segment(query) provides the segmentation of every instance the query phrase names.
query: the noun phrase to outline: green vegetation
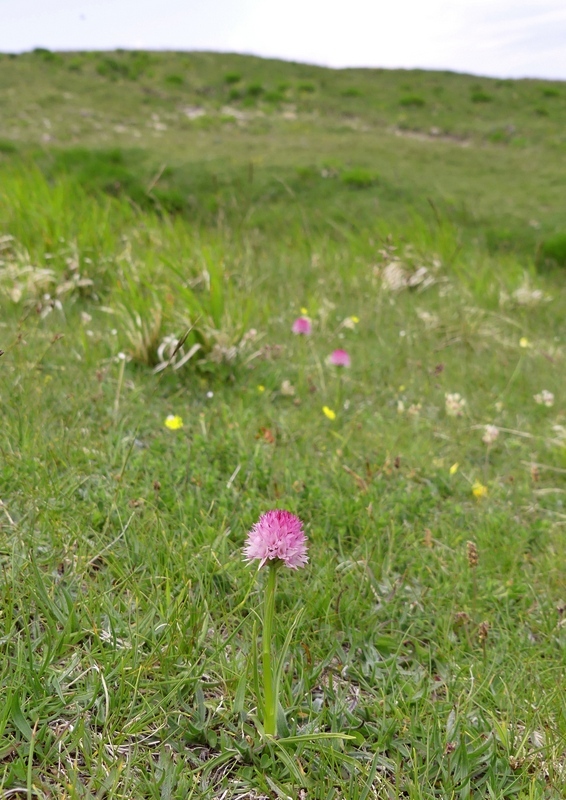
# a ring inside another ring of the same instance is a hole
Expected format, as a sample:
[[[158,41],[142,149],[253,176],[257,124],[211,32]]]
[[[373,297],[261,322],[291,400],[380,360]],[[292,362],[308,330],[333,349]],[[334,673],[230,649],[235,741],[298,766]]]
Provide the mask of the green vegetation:
[[[417,95],[406,95],[400,98],[399,104],[402,106],[415,107],[417,108],[426,106],[426,101],[421,97]]]
[[[481,80],[492,102],[472,102],[478,78],[447,73],[329,70],[230,55],[167,53],[39,53],[0,57],[0,396],[3,423],[0,435],[0,678],[5,694],[0,716],[0,792],[13,796],[83,800],[293,797],[349,799],[477,797],[559,800],[565,795],[566,704],[564,700],[566,523],[565,237],[563,207],[566,95],[560,83]],[[281,678],[279,739],[264,741],[258,726],[257,623],[264,583],[241,558],[249,527],[269,508],[285,508],[302,518],[309,540],[309,566],[295,574],[281,569],[274,624],[277,653],[301,609]],[[351,369],[329,367],[327,357],[336,347],[349,351]],[[313,321],[310,337],[294,336],[290,327],[300,314]],[[348,739],[315,739],[315,733],[348,734]]]
[[[552,261],[557,265],[564,267],[566,267],[566,232],[562,232],[550,237],[542,243],[542,247],[541,249],[543,258]]]
[[[369,188],[377,182],[377,177],[370,172],[362,169],[354,169],[342,173],[341,179],[348,187],[359,189]]]
[[[234,72],[230,72],[226,74],[224,79],[227,84],[233,84],[237,83],[241,81],[241,77],[240,73]]]
[[[346,89],[345,89],[341,92],[341,96],[344,97],[359,97],[363,95],[363,94],[360,90],[355,87],[350,87]]]
[[[264,92],[264,88],[260,82],[255,82],[250,84],[247,88],[247,94],[252,97],[258,97]]]
[[[165,76],[165,82],[173,86],[183,86],[185,82],[183,76],[178,74],[173,73]]]
[[[309,81],[302,81],[298,83],[297,88],[299,92],[310,93],[315,93],[316,89],[315,85]]]
[[[470,98],[472,102],[477,103],[485,103],[492,102],[493,98],[492,96],[481,89],[477,88],[474,88],[471,93]]]

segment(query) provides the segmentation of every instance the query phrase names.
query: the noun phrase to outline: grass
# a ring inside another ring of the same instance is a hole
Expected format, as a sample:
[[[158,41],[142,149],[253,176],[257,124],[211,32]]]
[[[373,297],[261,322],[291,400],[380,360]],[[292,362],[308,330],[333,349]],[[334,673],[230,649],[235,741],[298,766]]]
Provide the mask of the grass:
[[[4,418],[0,438],[1,679],[6,699],[0,711],[0,786],[6,797],[79,798],[473,798],[562,798],[565,790],[564,615],[566,428],[564,405],[564,297],[559,204],[562,83],[499,82],[449,74],[342,71],[207,54],[50,54],[41,51],[0,62],[7,111],[0,134],[0,398]],[[261,511],[285,507],[303,519],[311,546],[308,568],[280,576],[274,629],[280,648],[299,610],[305,610],[291,644],[282,680],[283,736],[268,743],[260,736],[254,667],[263,578],[241,560],[245,535]],[[348,349],[353,366],[339,373],[325,363],[335,347]],[[292,320],[305,312],[314,324],[309,339],[291,335]],[[445,395],[457,392],[466,400],[461,417],[448,415]],[[491,141],[485,132],[512,123],[520,134]],[[34,123],[49,114],[51,140],[39,142]],[[230,117],[223,97],[241,85],[241,100]],[[88,90],[89,114],[82,118],[73,94]],[[487,423],[500,429],[493,445],[481,441]],[[451,124],[431,135],[434,109]],[[206,111],[193,119],[178,110],[180,102]],[[549,116],[531,114],[531,105],[552,104]],[[184,427],[167,430],[167,415],[180,415]],[[398,106],[406,96],[424,97],[425,105]],[[534,400],[544,389],[554,394],[552,406]],[[319,733],[348,733],[349,740],[319,739]],[[473,103],[470,93],[482,90],[494,99]],[[270,91],[285,96],[279,108],[265,97]]]

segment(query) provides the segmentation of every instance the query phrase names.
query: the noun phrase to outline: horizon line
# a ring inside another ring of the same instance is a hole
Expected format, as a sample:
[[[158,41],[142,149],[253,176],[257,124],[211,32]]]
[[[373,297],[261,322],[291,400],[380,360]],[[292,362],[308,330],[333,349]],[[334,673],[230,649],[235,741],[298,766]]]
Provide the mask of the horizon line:
[[[39,51],[46,51],[54,53],[86,53],[147,52],[181,54],[203,54],[237,56],[248,58],[255,58],[266,61],[278,61],[284,63],[313,67],[337,72],[349,70],[411,71],[450,73],[456,75],[467,76],[492,80],[507,80],[514,81],[531,80],[566,83],[566,78],[557,78],[541,77],[534,75],[525,75],[517,77],[488,74],[479,72],[463,71],[447,67],[395,66],[397,67],[369,65],[334,66],[318,62],[304,61],[278,56],[268,56],[251,52],[241,52],[229,50],[183,49],[146,46],[148,47],[120,46],[109,48],[80,49],[66,48],[52,49],[44,45],[37,45],[31,49],[13,50],[4,50],[0,45],[0,54],[10,56],[17,56],[29,54]]]

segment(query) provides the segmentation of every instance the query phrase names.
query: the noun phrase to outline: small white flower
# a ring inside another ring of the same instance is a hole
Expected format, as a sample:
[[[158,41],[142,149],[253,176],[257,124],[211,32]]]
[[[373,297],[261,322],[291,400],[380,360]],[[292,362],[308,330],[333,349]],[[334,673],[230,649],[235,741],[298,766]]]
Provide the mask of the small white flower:
[[[554,394],[548,390],[544,389],[539,393],[534,396],[536,403],[550,407],[554,406]]]
[[[492,445],[496,441],[499,436],[499,430],[497,426],[487,424],[484,428],[484,434],[482,440],[487,446]]]
[[[445,393],[445,408],[448,416],[457,417],[462,416],[466,405],[466,400],[458,393]]]

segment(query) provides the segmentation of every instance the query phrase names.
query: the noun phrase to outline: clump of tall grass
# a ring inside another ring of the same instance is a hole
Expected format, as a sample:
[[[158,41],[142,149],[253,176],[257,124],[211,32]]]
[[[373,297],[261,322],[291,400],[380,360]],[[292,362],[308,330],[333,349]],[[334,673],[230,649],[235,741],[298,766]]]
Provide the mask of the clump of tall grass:
[[[550,262],[562,267],[566,267],[566,232],[559,232],[554,235],[546,239],[542,244],[540,250],[540,260]]]
[[[374,186],[378,181],[378,176],[370,171],[362,168],[355,168],[343,172],[340,177],[343,183],[350,188],[357,189],[365,189]]]
[[[399,101],[399,105],[406,107],[423,108],[426,104],[425,99],[419,95],[413,94],[408,94],[401,97]]]
[[[493,101],[493,97],[482,89],[473,89],[470,94],[470,100],[474,103],[488,103]]]

